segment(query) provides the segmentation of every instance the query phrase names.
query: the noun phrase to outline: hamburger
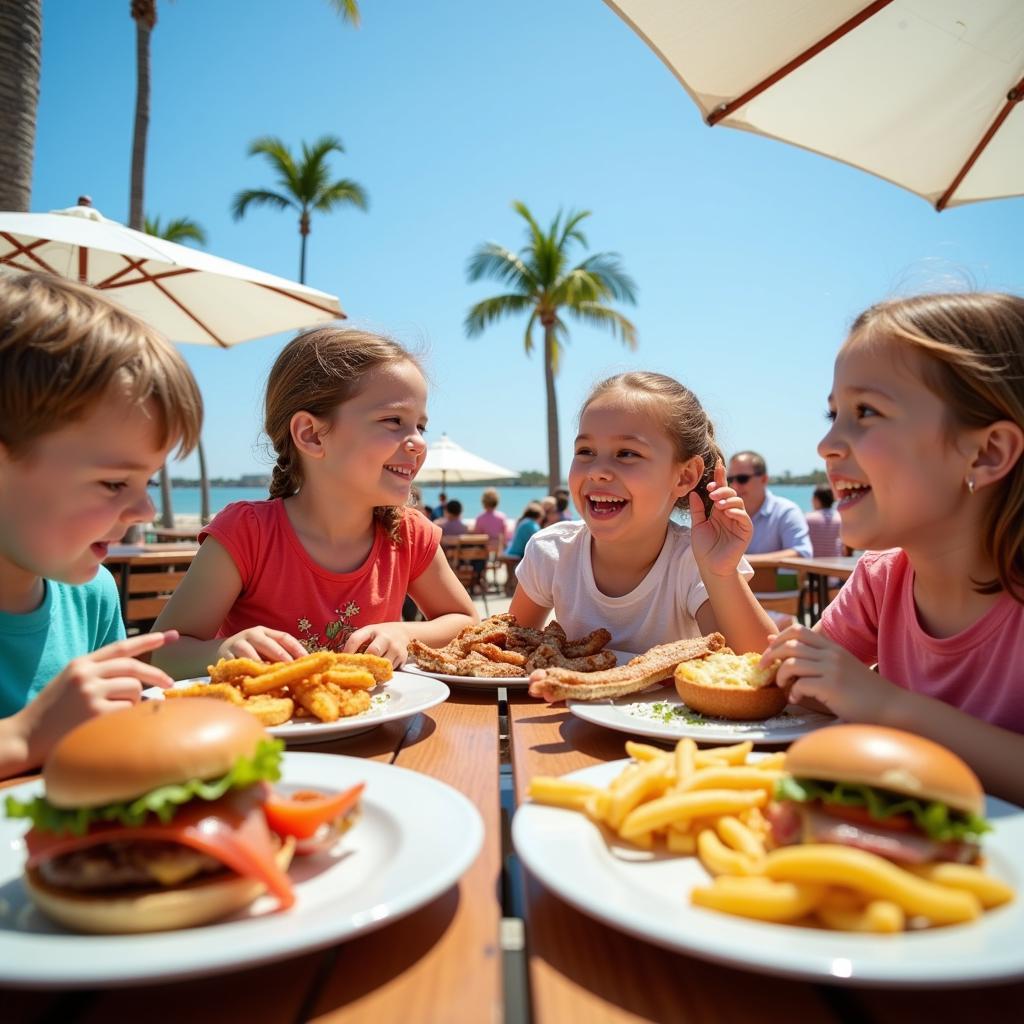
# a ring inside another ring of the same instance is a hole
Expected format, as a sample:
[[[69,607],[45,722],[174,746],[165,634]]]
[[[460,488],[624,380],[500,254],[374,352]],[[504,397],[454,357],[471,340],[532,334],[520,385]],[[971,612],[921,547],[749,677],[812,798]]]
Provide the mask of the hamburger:
[[[692,710],[709,716],[734,720],[765,720],[781,713],[788,703],[787,693],[775,684],[777,664],[767,668],[759,668],[761,653],[736,654],[727,647],[703,657],[682,662],[675,668],[674,681],[676,690],[683,702]]]
[[[974,864],[980,857],[979,839],[990,828],[984,820],[984,792],[976,775],[957,755],[928,739],[895,729],[864,725],[835,725],[804,736],[788,749],[785,764],[787,775],[777,783],[776,801],[768,810],[776,845],[800,842],[831,843],[861,848],[907,866],[944,861]]]
[[[294,837],[271,829],[264,809],[271,796],[268,783],[279,778],[282,743],[271,738],[254,716],[225,702],[203,698],[187,701],[150,701],[87,721],[70,732],[54,747],[42,770],[45,794],[25,803],[8,797],[7,816],[29,819],[25,881],[34,902],[50,917],[74,930],[105,933],[141,932],[187,927],[231,914],[267,891],[283,910],[294,904],[294,893],[286,872],[294,847]]]

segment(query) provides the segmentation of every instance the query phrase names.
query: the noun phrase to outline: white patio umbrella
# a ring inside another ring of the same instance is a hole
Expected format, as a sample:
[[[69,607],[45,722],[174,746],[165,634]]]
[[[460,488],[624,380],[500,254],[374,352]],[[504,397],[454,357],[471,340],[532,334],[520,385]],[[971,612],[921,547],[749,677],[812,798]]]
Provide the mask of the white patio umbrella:
[[[517,479],[520,474],[473,454],[449,438],[443,433],[439,440],[429,444],[424,463],[416,477],[416,483],[427,484],[440,483],[443,489],[449,483],[470,483],[484,480]]]
[[[102,216],[85,196],[74,207],[43,214],[0,212],[0,272],[43,271],[91,285],[174,341],[227,347],[256,338],[344,318],[337,297],[274,275],[134,230]],[[204,453],[200,444],[203,518],[207,518],[209,502]],[[169,526],[169,502],[165,500],[163,522]]]
[[[0,212],[0,271],[45,271],[104,290],[108,297],[145,320],[173,341],[226,347],[252,339],[345,317],[337,297],[241,264],[130,229],[104,217],[83,199],[79,206],[46,214]]]
[[[782,140],[863,169],[922,196],[939,210],[975,201],[1024,194],[1024,2],[1018,0],[679,0],[606,0],[677,76],[710,125],[721,124]]]

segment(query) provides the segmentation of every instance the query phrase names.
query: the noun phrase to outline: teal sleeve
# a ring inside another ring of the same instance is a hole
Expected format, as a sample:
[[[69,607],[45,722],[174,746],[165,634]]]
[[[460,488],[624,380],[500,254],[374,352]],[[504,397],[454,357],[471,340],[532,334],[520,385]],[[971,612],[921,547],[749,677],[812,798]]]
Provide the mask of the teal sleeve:
[[[100,574],[107,578],[98,581],[100,585],[100,598],[96,625],[94,650],[122,639],[126,637],[125,625],[122,617],[118,589],[113,577],[106,568],[101,567]]]

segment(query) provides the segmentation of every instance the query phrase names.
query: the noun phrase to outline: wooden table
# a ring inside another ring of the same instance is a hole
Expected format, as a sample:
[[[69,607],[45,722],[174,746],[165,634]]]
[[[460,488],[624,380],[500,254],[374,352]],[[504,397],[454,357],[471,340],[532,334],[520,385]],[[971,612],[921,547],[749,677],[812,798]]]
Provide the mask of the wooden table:
[[[707,1023],[847,1024],[851,1022],[957,1024],[976,1017],[988,1021],[1018,1021],[1024,1001],[1024,982],[982,989],[895,992],[876,989],[857,989],[757,975],[668,952],[616,931],[579,912],[527,876],[523,888],[523,913],[527,940],[532,1011],[535,1024],[578,1022],[589,1024],[631,1024],[638,1021],[687,1021]],[[560,706],[545,706],[518,693],[510,698],[509,719],[516,799],[523,802],[529,780],[536,775],[559,775],[623,757],[626,736],[582,721]]]
[[[1024,983],[975,990],[890,992],[847,988],[757,975],[662,950],[585,917],[522,873],[509,847],[499,804],[503,724],[507,726],[513,772],[509,802],[522,801],[529,778],[536,774],[559,774],[622,757],[625,736],[580,721],[561,707],[549,707],[513,691],[507,706],[492,693],[454,690],[450,701],[409,721],[389,724],[351,740],[308,747],[314,751],[361,756],[424,772],[461,790],[481,812],[486,830],[483,851],[456,887],[405,919],[358,939],[274,964],[207,978],[121,990],[53,992],[0,991],[4,1022],[120,1021],[269,1024],[281,1021],[379,1022],[505,1024],[634,1024],[638,1021],[777,1024],[895,1024],[1017,1020],[1024,1001]],[[525,935],[526,971],[517,972],[517,953],[502,954],[502,934],[516,934],[518,924]]]
[[[313,953],[266,966],[207,978],[126,989],[55,993],[0,990],[0,1018],[11,1024],[23,1021],[144,1022],[276,1024],[283,1021],[406,1022],[494,1022],[502,1019],[502,959],[499,946],[501,841],[498,782],[498,709],[494,694],[466,692],[406,722],[392,723],[350,740],[311,746],[307,750],[366,757],[422,772],[454,786],[472,801],[483,818],[485,839],[481,853],[458,885],[415,913],[376,932]]]
[[[798,573],[799,581],[798,621],[802,621],[805,610],[809,612],[812,625],[819,620],[830,599],[829,579],[834,577],[844,581],[852,574],[859,559],[855,557],[792,558],[778,559],[777,567]],[[804,606],[808,593],[813,597],[809,609]]]

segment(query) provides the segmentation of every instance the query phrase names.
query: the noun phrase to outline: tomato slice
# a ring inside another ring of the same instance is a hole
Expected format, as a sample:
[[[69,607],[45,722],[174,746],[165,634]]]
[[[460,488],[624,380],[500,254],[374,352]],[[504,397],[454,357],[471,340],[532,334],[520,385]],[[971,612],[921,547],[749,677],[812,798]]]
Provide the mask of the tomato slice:
[[[893,815],[889,817],[881,818],[874,818],[866,806],[855,806],[830,803],[824,803],[820,805],[822,811],[831,816],[845,820],[855,824],[897,831],[912,831],[917,828],[913,818],[906,815]]]
[[[287,795],[275,792],[271,793],[264,805],[264,813],[271,830],[282,836],[293,836],[299,840],[311,838],[322,826],[343,817],[355,807],[366,783],[360,783],[338,794],[327,794],[314,791],[298,791]]]

